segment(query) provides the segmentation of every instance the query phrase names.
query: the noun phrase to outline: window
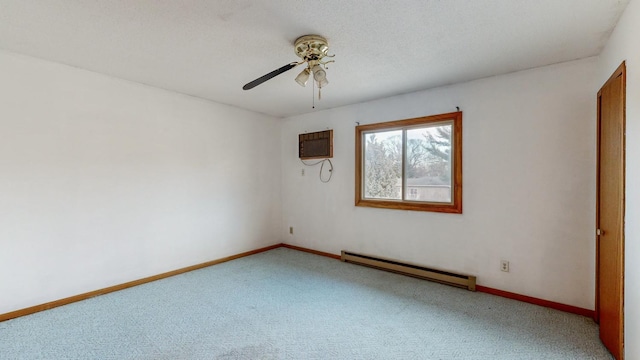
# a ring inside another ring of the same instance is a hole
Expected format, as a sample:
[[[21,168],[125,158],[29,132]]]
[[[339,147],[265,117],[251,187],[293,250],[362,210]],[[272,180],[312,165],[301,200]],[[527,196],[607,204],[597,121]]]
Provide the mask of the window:
[[[383,208],[456,213],[462,213],[462,112],[457,112],[419,118],[356,126],[356,206],[379,207]]]

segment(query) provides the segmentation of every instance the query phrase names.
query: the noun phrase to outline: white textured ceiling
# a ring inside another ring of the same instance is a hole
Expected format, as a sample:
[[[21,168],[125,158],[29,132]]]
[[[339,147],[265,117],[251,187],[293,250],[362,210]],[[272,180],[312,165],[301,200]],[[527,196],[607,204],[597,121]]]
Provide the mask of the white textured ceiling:
[[[319,34],[327,38],[336,61],[326,72],[330,83],[323,91],[321,101],[316,101],[316,109],[325,109],[413,91],[597,55],[603,47],[628,0],[335,0],[312,1],[289,0],[0,0],[0,48],[66,64],[279,117],[311,112],[311,87],[302,88],[293,81],[301,66],[248,91],[241,90],[244,84],[281,66],[298,59],[293,52],[293,40],[307,34]]]

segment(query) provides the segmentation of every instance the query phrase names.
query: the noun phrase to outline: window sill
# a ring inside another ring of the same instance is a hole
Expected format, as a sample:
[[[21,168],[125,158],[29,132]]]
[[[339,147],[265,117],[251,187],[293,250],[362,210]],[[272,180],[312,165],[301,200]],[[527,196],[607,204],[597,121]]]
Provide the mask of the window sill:
[[[439,203],[426,203],[408,202],[396,201],[374,200],[369,200],[357,199],[354,206],[392,209],[399,210],[422,211],[434,212],[462,214],[462,205],[460,201],[459,204]]]

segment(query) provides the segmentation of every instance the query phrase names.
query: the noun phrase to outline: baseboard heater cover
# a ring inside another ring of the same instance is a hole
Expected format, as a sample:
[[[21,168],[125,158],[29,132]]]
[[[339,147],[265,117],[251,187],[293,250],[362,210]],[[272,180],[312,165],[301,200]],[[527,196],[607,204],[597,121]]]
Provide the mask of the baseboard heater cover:
[[[343,250],[341,253],[341,261],[357,264],[406,275],[423,279],[467,289],[471,291],[476,291],[476,276],[459,274],[408,263],[374,256],[359,254]]]

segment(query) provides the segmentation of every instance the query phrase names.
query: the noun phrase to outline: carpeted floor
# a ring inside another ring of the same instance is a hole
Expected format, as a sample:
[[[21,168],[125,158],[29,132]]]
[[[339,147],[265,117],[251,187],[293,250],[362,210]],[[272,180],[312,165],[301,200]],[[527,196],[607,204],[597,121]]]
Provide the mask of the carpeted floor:
[[[372,269],[283,248],[266,252],[24,317],[0,323],[0,359],[377,359],[613,359],[598,340],[597,326],[591,319],[486,294],[478,293]]]

